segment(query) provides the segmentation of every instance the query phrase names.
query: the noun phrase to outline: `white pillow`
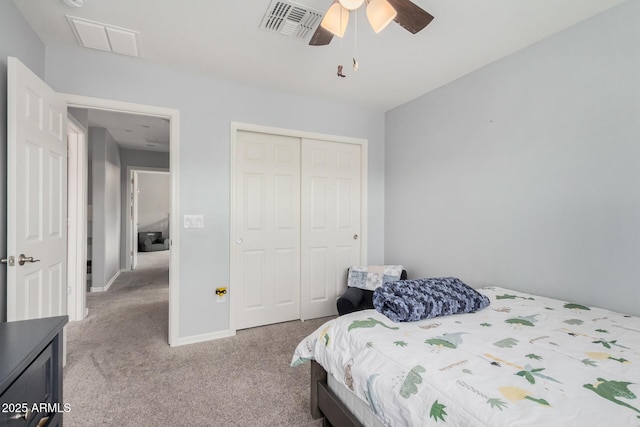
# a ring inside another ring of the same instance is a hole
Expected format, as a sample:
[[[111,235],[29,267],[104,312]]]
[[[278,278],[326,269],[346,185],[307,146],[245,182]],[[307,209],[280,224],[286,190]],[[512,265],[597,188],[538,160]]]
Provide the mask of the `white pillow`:
[[[371,266],[354,266],[349,269],[348,281],[347,282],[348,286],[372,291],[385,283],[400,280],[403,269],[403,265],[373,265]]]

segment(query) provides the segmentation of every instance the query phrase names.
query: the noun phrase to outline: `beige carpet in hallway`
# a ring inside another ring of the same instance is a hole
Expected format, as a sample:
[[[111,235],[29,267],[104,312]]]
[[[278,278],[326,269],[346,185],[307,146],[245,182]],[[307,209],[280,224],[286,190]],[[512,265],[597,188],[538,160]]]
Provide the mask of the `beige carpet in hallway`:
[[[68,356],[64,376],[64,402],[71,404],[71,412],[63,415],[66,426],[318,426],[322,424],[309,416],[309,364],[294,368],[289,367],[293,350],[299,341],[318,327],[325,319],[289,322],[241,331],[234,337],[203,343],[171,348],[167,345],[168,323],[168,252],[139,253],[139,268],[134,272],[123,272],[107,292],[87,294],[88,316],[84,321],[71,323],[67,327]],[[202,315],[202,321],[206,323],[208,316]]]

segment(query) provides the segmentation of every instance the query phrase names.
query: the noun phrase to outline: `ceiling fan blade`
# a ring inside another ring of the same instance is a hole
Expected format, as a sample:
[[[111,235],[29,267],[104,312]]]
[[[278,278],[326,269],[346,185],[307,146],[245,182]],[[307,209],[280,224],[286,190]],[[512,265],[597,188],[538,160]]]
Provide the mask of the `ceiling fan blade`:
[[[414,34],[420,31],[430,23],[434,18],[433,16],[409,0],[386,0],[392,5],[396,11],[398,16],[393,20],[408,31]]]
[[[320,25],[319,25],[310,40],[309,45],[314,46],[319,46],[328,45],[331,41],[334,35],[334,34],[329,31],[325,29]]]

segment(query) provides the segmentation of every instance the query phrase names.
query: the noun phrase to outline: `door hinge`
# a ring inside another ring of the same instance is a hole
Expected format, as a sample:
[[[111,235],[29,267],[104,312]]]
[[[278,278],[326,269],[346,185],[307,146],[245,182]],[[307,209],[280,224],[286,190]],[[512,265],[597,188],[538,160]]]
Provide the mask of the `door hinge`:
[[[72,288],[73,287],[69,286],[67,288],[67,295],[71,295],[72,293]]]
[[[0,262],[6,264],[11,267],[11,266],[15,266],[15,258],[14,256],[10,256],[7,258],[1,259]]]

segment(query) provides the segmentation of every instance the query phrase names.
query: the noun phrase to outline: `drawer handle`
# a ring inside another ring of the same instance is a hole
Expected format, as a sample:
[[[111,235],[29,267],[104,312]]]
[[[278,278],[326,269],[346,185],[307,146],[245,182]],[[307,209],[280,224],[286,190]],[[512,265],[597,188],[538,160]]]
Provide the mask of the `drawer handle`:
[[[11,420],[18,420],[23,419],[27,420],[30,416],[31,415],[31,411],[28,409],[23,413],[17,413],[10,417]]]

